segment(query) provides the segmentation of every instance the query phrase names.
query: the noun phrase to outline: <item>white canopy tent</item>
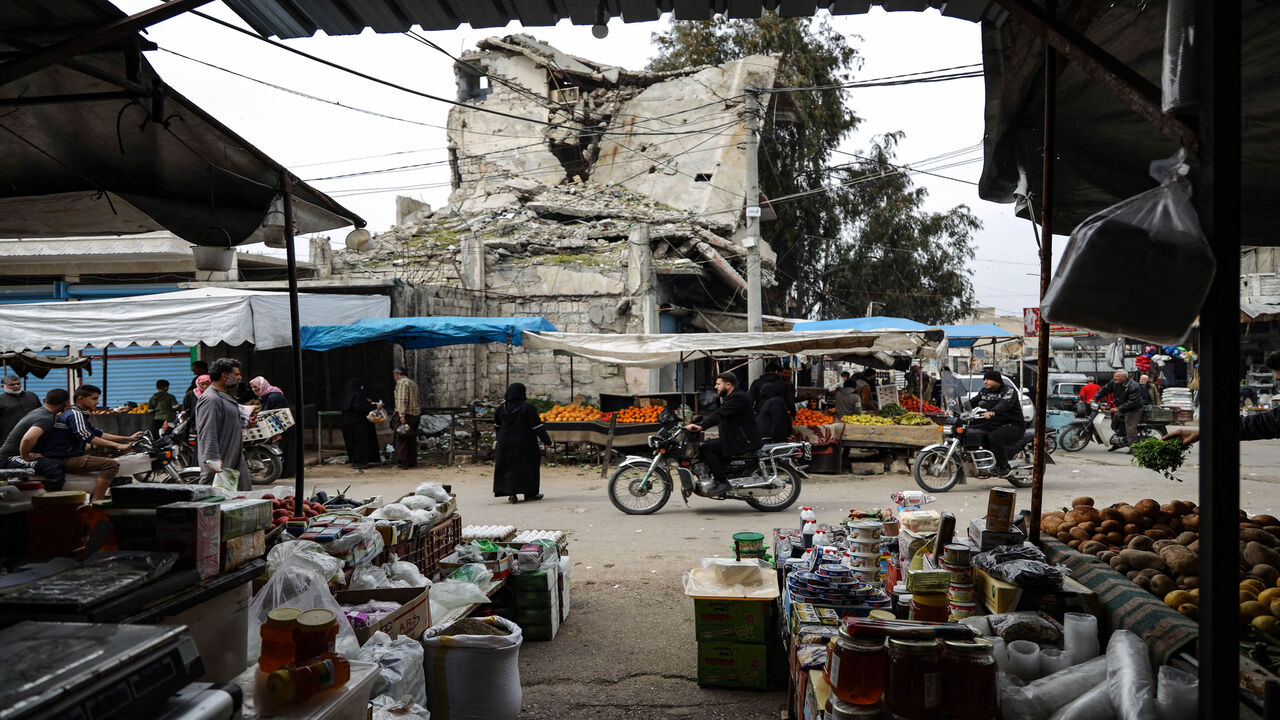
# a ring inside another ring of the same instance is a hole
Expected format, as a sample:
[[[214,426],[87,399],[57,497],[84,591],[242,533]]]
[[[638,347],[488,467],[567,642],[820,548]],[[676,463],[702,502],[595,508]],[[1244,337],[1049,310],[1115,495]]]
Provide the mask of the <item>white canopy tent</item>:
[[[0,351],[35,351],[67,348],[74,352],[87,347],[164,346],[226,343],[233,346],[248,342],[260,350],[290,346],[289,293],[208,287],[176,292],[91,301],[35,303],[0,307]],[[349,324],[361,319],[389,317],[390,297],[342,294],[299,293],[298,298],[301,324]]]
[[[848,356],[877,356],[884,362],[895,356],[932,356],[943,350],[945,339],[941,330],[878,332],[862,332],[847,330],[748,333],[614,334],[543,332],[523,332],[523,344],[526,350],[546,350],[596,361],[645,368],[655,368],[703,357],[819,355]]]

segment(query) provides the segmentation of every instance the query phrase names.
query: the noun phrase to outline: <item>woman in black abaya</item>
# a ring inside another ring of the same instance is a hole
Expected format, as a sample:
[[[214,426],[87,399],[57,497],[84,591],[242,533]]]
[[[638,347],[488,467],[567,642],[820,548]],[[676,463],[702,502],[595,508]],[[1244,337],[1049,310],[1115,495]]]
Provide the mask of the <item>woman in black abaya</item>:
[[[540,500],[544,496],[539,492],[540,480],[540,455],[538,441],[548,446],[552,444],[535,407],[526,401],[526,389],[522,383],[512,383],[505,393],[504,402],[495,412],[495,426],[497,438],[494,479],[494,497],[506,496],[512,504],[519,502],[518,494],[523,494],[525,500]]]
[[[351,378],[346,384],[343,394],[340,423],[350,465],[355,469],[362,470],[368,465],[379,463],[380,457],[377,447],[376,427],[369,420],[367,415],[377,407],[367,396],[366,383],[362,378]]]

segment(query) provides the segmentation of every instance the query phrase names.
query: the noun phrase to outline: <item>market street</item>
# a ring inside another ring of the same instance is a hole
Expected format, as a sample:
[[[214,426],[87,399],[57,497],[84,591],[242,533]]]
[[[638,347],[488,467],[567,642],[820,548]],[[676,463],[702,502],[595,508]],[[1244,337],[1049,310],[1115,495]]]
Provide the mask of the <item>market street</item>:
[[[786,700],[783,690],[764,693],[699,689],[696,684],[692,604],[681,593],[681,574],[717,548],[728,554],[732,533],[744,530],[767,532],[776,525],[798,526],[798,506],[813,506],[821,523],[837,522],[852,507],[888,506],[891,491],[917,488],[908,475],[849,476],[815,475],[805,483],[799,505],[775,517],[742,506],[693,497],[686,509],[677,495],[654,516],[628,517],[610,504],[597,468],[546,466],[542,470],[543,502],[512,505],[490,493],[492,467],[481,465],[448,469],[432,467],[408,471],[375,468],[360,475],[345,465],[308,469],[308,487],[331,492],[352,485],[349,495],[396,497],[428,479],[453,485],[464,524],[511,524],[521,529],[562,529],[570,532],[572,614],[553,643],[526,642],[521,651],[521,678],[524,689],[523,718],[542,720],[591,717],[641,719],[674,717],[776,719]],[[1059,508],[1078,495],[1090,495],[1101,505],[1150,497],[1162,501],[1197,498],[1196,454],[1193,450],[1179,474],[1183,484],[1129,465],[1129,455],[1108,453],[1093,445],[1078,453],[1057,452],[1046,476],[1045,509]],[[1241,506],[1253,514],[1280,511],[1280,440],[1242,444]],[[994,480],[978,480],[941,495],[931,508],[954,511],[961,519],[983,515],[989,488],[1004,485]],[[1029,507],[1030,490],[1019,491],[1017,510]]]

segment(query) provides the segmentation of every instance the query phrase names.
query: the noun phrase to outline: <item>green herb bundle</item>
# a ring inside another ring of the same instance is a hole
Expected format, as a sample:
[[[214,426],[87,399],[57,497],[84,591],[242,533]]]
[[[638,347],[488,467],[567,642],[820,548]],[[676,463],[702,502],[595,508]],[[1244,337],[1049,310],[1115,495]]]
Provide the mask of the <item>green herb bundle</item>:
[[[881,408],[878,414],[882,417],[891,418],[896,418],[904,415],[908,412],[898,404],[894,403],[890,403]]]
[[[1184,445],[1181,438],[1173,438],[1166,440],[1150,438],[1132,443],[1132,464],[1159,472],[1169,479],[1181,482],[1173,473],[1181,467],[1190,446]]]

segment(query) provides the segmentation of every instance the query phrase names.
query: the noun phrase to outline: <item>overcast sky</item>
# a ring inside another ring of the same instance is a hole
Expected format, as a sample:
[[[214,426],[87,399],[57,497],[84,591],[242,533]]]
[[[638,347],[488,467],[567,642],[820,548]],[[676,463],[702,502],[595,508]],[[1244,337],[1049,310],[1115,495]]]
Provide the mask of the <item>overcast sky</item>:
[[[449,194],[445,126],[448,105],[373,84],[262,43],[193,15],[184,15],[150,28],[149,37],[163,49],[147,56],[168,83],[261,149],[365,218],[374,233],[394,223],[394,197],[403,194],[441,207]],[[937,172],[966,183],[916,173],[914,181],[928,190],[931,211],[967,204],[985,225],[976,237],[977,259],[971,269],[979,305],[996,307],[1000,314],[1021,315],[1023,308],[1038,304],[1037,256],[1032,224],[1013,215],[1013,207],[979,200],[975,183],[980,175],[984,90],[980,77],[949,82],[853,90],[850,108],[864,119],[861,129],[841,148],[855,153],[866,147],[872,136],[895,130],[906,131],[897,161],[926,169],[972,160]],[[979,25],[942,16],[936,11],[887,13],[878,8],[867,14],[830,18],[835,29],[852,37],[865,63],[854,79],[867,79],[981,62]],[[456,95],[452,59],[406,36],[366,33],[359,36],[311,38],[285,41],[291,46],[371,75],[449,99]],[[592,38],[590,28],[565,24],[552,28],[507,28],[426,33],[429,38],[455,55],[487,36],[526,32],[574,55],[640,70],[655,55],[650,36],[667,22],[626,24],[614,19],[606,40]],[[264,82],[345,105],[340,107],[229,74],[171,53],[179,53]],[[203,9],[210,14],[243,26],[243,22],[218,1]],[[156,0],[112,0],[122,10],[134,12],[153,6]],[[357,177],[321,179],[404,166],[418,167]],[[924,161],[967,148],[967,152],[944,160]],[[831,164],[849,160],[837,155]],[[339,242],[346,230],[332,235]]]

